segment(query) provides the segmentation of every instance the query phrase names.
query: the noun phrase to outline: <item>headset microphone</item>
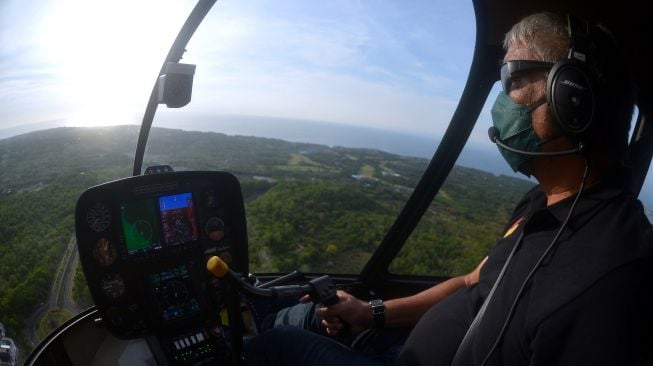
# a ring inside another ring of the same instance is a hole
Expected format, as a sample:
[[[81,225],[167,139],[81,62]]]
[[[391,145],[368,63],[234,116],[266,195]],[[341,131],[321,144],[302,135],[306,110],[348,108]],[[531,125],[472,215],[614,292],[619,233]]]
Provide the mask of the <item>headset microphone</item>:
[[[576,154],[582,152],[584,148],[583,144],[579,143],[577,148],[571,150],[567,150],[552,152],[533,152],[521,150],[516,149],[506,145],[501,141],[499,131],[496,127],[490,127],[488,130],[488,134],[491,141],[496,144],[505,149],[519,154],[531,156],[563,156]]]

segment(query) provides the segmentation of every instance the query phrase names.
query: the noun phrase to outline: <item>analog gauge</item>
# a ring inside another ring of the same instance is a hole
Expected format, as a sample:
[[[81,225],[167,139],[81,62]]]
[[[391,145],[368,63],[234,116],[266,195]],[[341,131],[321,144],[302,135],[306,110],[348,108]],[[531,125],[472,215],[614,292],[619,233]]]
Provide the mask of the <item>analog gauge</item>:
[[[217,217],[212,217],[206,222],[205,227],[205,231],[211,240],[215,242],[219,241],[223,239],[225,234],[225,225],[223,220]]]
[[[168,306],[180,306],[186,303],[188,296],[188,290],[185,284],[178,280],[174,280],[165,284],[163,288],[163,297]]]
[[[93,251],[93,256],[95,260],[103,266],[108,266],[112,264],[116,260],[117,256],[117,252],[116,248],[107,238],[102,238],[96,241]]]
[[[102,283],[102,288],[106,296],[112,299],[118,298],[124,293],[125,289],[125,284],[122,278],[119,274],[108,274],[103,277]]]
[[[107,229],[111,222],[111,215],[109,210],[104,204],[100,203],[96,203],[88,209],[86,216],[87,223],[91,229],[97,232],[101,232]]]
[[[152,226],[148,221],[142,220],[137,220],[134,224],[136,230],[142,238],[146,241],[150,241],[152,236]]]
[[[214,191],[212,190],[210,191],[208,191],[205,196],[205,203],[206,207],[210,208],[214,208],[217,207],[218,202]]]

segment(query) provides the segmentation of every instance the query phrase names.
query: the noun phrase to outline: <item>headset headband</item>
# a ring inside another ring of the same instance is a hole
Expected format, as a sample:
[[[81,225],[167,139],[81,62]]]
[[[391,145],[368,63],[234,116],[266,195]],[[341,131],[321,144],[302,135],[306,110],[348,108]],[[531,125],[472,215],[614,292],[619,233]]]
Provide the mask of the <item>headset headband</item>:
[[[570,47],[568,57],[568,59],[571,59],[586,63],[587,52],[589,43],[589,24],[586,22],[572,15],[568,15],[567,18],[568,28],[568,32],[570,39]]]
[[[579,136],[589,130],[594,118],[595,108],[595,96],[593,90],[592,79],[588,70],[588,53],[590,41],[588,23],[568,14],[568,30],[570,38],[570,46],[568,56],[554,65],[549,74],[547,82],[547,103],[551,112],[564,132],[570,135]]]

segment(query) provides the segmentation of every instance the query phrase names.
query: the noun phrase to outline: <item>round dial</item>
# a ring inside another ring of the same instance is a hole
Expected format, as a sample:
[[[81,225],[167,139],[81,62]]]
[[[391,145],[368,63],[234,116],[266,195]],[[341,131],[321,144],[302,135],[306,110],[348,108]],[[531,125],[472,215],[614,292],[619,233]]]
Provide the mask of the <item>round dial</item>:
[[[165,284],[163,288],[163,297],[166,302],[168,306],[180,306],[187,302],[188,294],[188,290],[185,285],[185,284],[180,281],[174,280]]]
[[[120,297],[124,293],[125,289],[125,284],[122,278],[119,274],[108,274],[103,277],[102,283],[102,287],[103,291],[107,297],[114,299]]]
[[[96,261],[103,266],[108,266],[112,264],[116,260],[117,256],[117,252],[116,248],[107,238],[102,238],[96,241],[93,251],[93,256]]]
[[[214,208],[217,207],[218,203],[217,198],[215,192],[211,190],[212,191],[208,191],[205,196],[205,203],[206,207],[210,208]]]
[[[96,203],[88,209],[86,216],[87,223],[91,229],[97,232],[101,232],[107,229],[111,222],[111,215],[109,210],[104,204],[100,203]]]
[[[223,220],[217,217],[212,217],[205,223],[205,231],[211,240],[217,242],[224,238],[225,232],[225,225]]]

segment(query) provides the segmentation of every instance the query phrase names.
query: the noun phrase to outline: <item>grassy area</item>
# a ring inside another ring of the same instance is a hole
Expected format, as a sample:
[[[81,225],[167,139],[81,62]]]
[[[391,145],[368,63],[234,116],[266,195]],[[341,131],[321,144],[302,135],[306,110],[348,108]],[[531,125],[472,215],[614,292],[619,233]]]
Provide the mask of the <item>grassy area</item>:
[[[362,166],[359,172],[359,175],[372,178],[374,177],[375,169],[374,167],[368,164],[366,164]]]
[[[306,156],[301,154],[293,153],[291,156],[290,160],[288,161],[288,165],[292,166],[301,165],[311,165],[320,167],[324,167],[324,165],[316,162]]]
[[[44,315],[39,322],[36,332],[38,340],[43,340],[45,337],[62,324],[69,319],[73,317],[73,314],[65,310],[59,309],[53,309]]]

